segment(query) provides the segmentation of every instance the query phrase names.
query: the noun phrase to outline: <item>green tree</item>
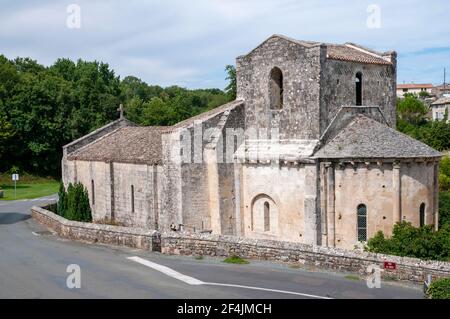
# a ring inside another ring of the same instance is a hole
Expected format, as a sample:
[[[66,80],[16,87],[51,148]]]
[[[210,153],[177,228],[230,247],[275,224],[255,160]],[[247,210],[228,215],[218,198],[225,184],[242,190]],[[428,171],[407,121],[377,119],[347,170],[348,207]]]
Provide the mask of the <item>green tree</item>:
[[[404,99],[397,99],[397,111],[400,118],[408,122],[413,124],[417,124],[423,121],[424,117],[428,111],[427,107],[414,95],[410,94],[405,94]]]
[[[14,129],[12,125],[7,119],[5,115],[0,114],[0,159],[4,158],[7,153],[7,151],[10,147],[10,143],[11,145],[15,133]]]
[[[439,227],[443,227],[445,225],[450,225],[450,192],[440,192],[439,195]]]
[[[227,86],[225,90],[231,101],[236,99],[237,90],[237,86],[236,69],[233,65],[227,65],[225,68],[227,75],[226,80],[228,80],[229,81]]]
[[[229,94],[219,89],[203,89],[191,90],[177,86],[162,87],[155,85],[150,85],[135,77],[129,76],[121,80],[107,64],[96,61],[92,62],[80,60],[74,62],[68,59],[58,59],[51,67],[46,67],[29,58],[19,58],[12,60],[0,55],[0,155],[3,167],[19,166],[25,172],[40,175],[51,175],[58,178],[61,170],[60,165],[62,154],[62,146],[118,118],[117,106],[122,102],[125,107],[125,116],[132,121],[142,125],[172,125],[187,118],[226,103],[230,100]]]
[[[57,212],[57,214],[63,217],[65,216],[67,209],[67,193],[65,189],[64,185],[61,181],[58,193]]]
[[[150,101],[143,104],[142,118],[141,122],[145,125],[152,125],[165,126],[170,124],[176,122],[175,115],[166,103],[162,99],[158,97],[153,97]]]
[[[427,290],[427,295],[433,299],[450,299],[450,277],[446,278],[443,278],[435,280],[433,280],[430,286]]]
[[[420,98],[426,98],[430,96],[430,94],[426,91],[420,91],[422,92],[418,92],[420,93],[418,94]]]
[[[432,225],[428,225],[418,228],[414,227],[408,222],[401,222],[394,225],[392,238],[385,238],[384,234],[380,231],[372,238],[367,243],[366,250],[373,252],[403,256],[414,257],[423,259],[444,260],[446,261],[450,259],[450,224],[443,225],[438,231],[434,231]]]

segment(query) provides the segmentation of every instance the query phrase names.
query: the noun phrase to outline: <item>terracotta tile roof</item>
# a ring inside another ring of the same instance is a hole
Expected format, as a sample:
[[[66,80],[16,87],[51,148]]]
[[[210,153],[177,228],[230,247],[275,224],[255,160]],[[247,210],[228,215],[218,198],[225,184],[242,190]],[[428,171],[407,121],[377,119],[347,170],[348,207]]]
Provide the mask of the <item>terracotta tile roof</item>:
[[[162,148],[161,136],[168,127],[154,127],[122,127],[102,137],[90,144],[68,155],[68,160],[81,160],[92,161],[113,162],[142,164],[160,164],[162,160],[161,156]]]
[[[389,158],[393,159],[400,158],[437,157],[443,156],[442,154],[423,143],[416,140],[387,126],[361,114],[357,114],[354,119],[331,140],[315,153],[313,157],[320,158]]]
[[[450,104],[450,97],[442,97],[440,98],[431,104],[433,105],[437,105]]]
[[[203,121],[239,106],[243,105],[243,101],[236,100],[180,122],[173,126],[162,127],[152,126],[145,127],[139,126],[128,126],[119,128],[87,145],[71,153],[67,157],[68,160],[79,160],[92,161],[113,162],[143,164],[153,165],[162,163],[162,134],[169,133],[187,127],[197,121]]]
[[[303,47],[310,48],[320,46],[327,46],[327,58],[337,60],[370,64],[393,65],[389,60],[384,58],[382,54],[388,54],[388,52],[382,53],[352,43],[338,44],[334,44],[312,41],[297,40],[283,35],[274,34],[260,44],[246,55],[250,55],[257,49],[272,38],[280,38],[299,45]]]
[[[357,46],[348,44],[341,45],[331,44],[327,44],[327,58],[329,59],[345,61],[363,63],[368,64],[372,64],[391,65],[392,63],[381,56],[381,55],[373,53],[373,51],[369,51],[365,49],[359,48]]]
[[[433,88],[433,85],[431,84],[416,84],[413,83],[409,84],[399,84],[397,85],[397,89],[412,89],[429,88]]]

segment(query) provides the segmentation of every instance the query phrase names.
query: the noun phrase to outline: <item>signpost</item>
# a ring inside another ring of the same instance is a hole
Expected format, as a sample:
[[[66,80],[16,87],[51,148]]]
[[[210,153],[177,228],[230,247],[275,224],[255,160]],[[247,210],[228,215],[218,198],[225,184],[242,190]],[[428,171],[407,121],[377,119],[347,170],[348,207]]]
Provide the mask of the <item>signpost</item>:
[[[16,184],[19,179],[19,174],[12,174],[12,179],[14,182],[14,197],[16,200]]]

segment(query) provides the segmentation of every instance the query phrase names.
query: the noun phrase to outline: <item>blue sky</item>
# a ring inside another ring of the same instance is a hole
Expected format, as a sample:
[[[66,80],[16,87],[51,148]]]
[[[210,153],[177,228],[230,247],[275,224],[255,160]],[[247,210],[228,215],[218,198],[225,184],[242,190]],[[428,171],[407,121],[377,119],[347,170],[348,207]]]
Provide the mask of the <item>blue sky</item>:
[[[443,68],[447,68],[450,81],[450,25],[449,21],[450,1],[446,0],[377,1],[373,0],[199,0],[126,1],[100,0],[63,0],[47,1],[0,0],[0,53],[12,58],[19,56],[29,56],[46,65],[53,63],[59,56],[74,59],[99,60],[109,63],[119,76],[134,75],[151,84],[157,84],[165,86],[175,84],[191,88],[216,87],[225,88],[225,64],[234,64],[236,56],[246,53],[272,34],[282,34],[298,39],[340,43],[353,42],[378,50],[396,50],[398,54],[398,83],[408,82],[430,82],[436,84],[442,82]],[[78,30],[68,28],[66,22],[69,15],[66,8],[71,4],[77,4],[80,8],[81,26]],[[369,28],[367,23],[374,11],[367,12],[370,5],[376,5],[379,10],[380,28]]]

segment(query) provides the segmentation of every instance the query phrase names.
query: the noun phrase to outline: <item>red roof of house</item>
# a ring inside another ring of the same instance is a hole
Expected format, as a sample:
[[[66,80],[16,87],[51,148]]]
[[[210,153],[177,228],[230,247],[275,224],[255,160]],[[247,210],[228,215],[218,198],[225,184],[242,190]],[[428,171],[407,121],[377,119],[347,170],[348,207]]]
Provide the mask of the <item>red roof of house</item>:
[[[397,85],[397,89],[414,89],[427,88],[431,88],[434,86],[431,84],[416,84],[413,83],[409,84],[399,84]]]

